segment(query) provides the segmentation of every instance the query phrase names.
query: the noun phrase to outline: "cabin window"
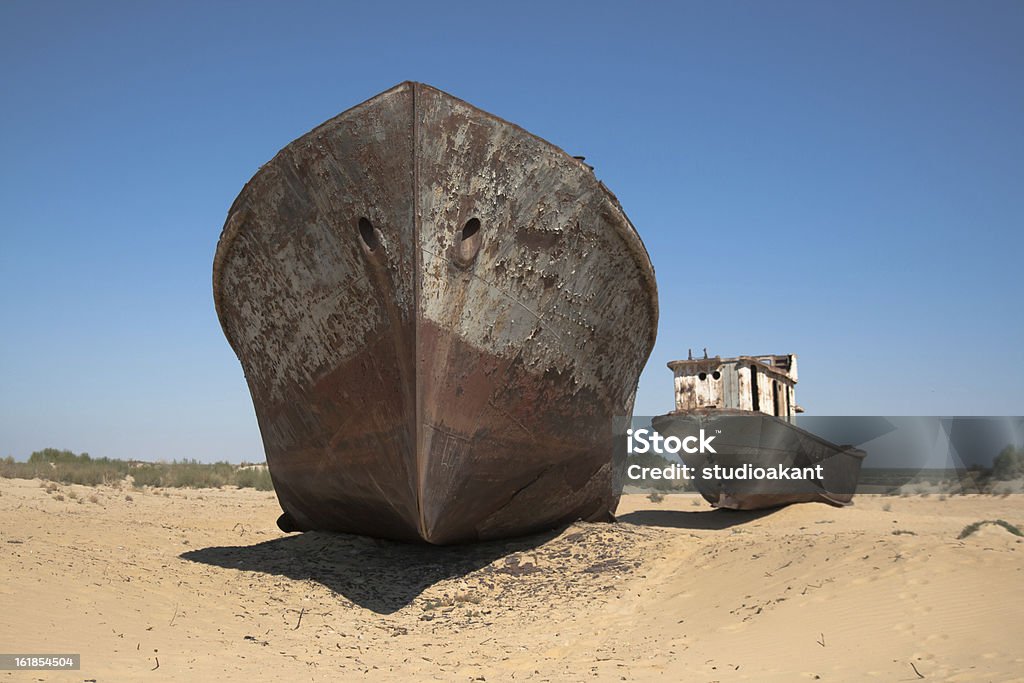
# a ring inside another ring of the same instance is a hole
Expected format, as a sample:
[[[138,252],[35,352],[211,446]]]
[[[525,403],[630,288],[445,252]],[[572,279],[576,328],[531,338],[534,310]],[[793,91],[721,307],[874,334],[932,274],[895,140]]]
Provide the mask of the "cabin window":
[[[712,378],[715,380],[719,380],[721,377],[721,373],[717,370],[712,373]]]
[[[700,372],[698,376],[699,380],[703,381],[707,379],[707,374],[704,372]]]
[[[371,222],[366,217],[361,217],[358,222],[358,228],[363,242],[368,250],[372,252],[376,250],[380,244],[379,239]]]

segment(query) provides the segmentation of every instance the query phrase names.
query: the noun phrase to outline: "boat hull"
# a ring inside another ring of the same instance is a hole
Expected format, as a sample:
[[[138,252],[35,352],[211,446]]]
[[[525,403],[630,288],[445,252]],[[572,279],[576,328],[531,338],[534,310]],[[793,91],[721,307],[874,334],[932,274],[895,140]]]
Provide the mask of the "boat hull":
[[[642,243],[615,199],[580,161],[517,127],[425,85],[405,83],[342,114],[288,145],[247,184],[230,210],[214,263],[214,293],[221,324],[245,371],[286,530],[335,530],[399,539],[451,543],[523,534],[575,520],[609,518],[617,503],[623,463],[613,460],[612,416],[631,414],[637,379],[653,345],[658,311],[653,271]]]
[[[716,465],[732,473],[748,466],[743,478],[716,476],[709,477],[695,476],[692,480],[703,497],[715,507],[747,510],[772,507],[802,502],[823,502],[840,507],[849,503],[855,491],[865,451],[848,446],[838,446],[797,427],[789,421],[771,415],[741,411],[713,411],[709,410],[668,414],[654,418],[651,425],[664,437],[674,436],[680,439],[688,437],[713,436],[714,452],[680,453],[684,463],[699,475]],[[820,465],[821,477],[782,479],[747,476],[750,468],[786,470],[813,468]]]

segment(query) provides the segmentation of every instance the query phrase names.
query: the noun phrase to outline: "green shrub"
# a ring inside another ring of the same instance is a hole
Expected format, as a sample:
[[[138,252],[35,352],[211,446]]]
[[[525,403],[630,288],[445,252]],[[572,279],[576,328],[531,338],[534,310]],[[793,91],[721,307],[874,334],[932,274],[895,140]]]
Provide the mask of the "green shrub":
[[[226,462],[202,463],[192,459],[178,461],[154,463],[131,462],[106,458],[93,458],[88,453],[76,454],[70,451],[48,448],[31,454],[27,462],[17,462],[9,456],[0,460],[0,477],[7,478],[41,479],[45,481],[89,486],[106,485],[118,486],[130,475],[135,487],[148,486],[174,488],[217,488],[230,485],[261,490],[273,490],[273,483],[266,467],[250,466],[243,468]]]
[[[1016,536],[1024,536],[1024,532],[1014,525],[1007,522],[1001,519],[995,520],[982,520],[966,526],[961,532],[957,539],[964,539],[979,530],[982,526],[990,524],[1000,526],[1007,530],[1010,533]]]
[[[268,470],[265,468],[253,468],[249,469],[238,469],[235,475],[235,485],[242,488],[254,488],[258,490],[265,491],[273,490],[273,483]]]
[[[1013,445],[1008,445],[995,458],[993,464],[993,478],[1000,480],[1010,480],[1024,477],[1024,449],[1015,448]]]

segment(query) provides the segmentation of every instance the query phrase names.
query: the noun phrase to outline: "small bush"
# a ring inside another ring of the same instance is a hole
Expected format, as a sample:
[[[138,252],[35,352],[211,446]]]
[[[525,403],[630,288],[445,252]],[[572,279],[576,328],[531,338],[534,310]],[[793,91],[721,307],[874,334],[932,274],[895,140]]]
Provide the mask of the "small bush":
[[[656,503],[661,503],[665,497],[664,493],[657,491],[652,492],[647,496],[650,501]]]
[[[984,526],[989,524],[1003,527],[1010,533],[1016,536],[1024,536],[1024,532],[1014,525],[1007,522],[1001,519],[995,520],[984,520],[978,521],[966,526],[957,538],[961,540],[970,536]]]
[[[1008,445],[996,457],[993,462],[993,478],[1000,480],[1010,480],[1024,477],[1024,449],[1016,448],[1012,445]]]
[[[273,483],[269,471],[265,468],[252,468],[248,469],[240,469],[236,472],[233,483],[240,488],[254,488],[258,490],[265,491],[273,490]]]

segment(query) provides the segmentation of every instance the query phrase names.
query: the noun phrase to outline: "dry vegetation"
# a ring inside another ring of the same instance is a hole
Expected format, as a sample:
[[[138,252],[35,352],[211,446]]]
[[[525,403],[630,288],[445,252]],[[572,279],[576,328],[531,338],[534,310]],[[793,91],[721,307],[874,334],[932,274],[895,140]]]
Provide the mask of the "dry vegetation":
[[[1020,537],[1024,536],[1024,533],[1016,526],[1002,519],[994,520],[981,520],[968,525],[962,530],[958,537],[959,540],[965,539],[981,529],[984,525],[993,525],[1001,527],[1013,535]]]
[[[0,460],[0,477],[7,478],[36,479],[63,484],[77,484],[89,486],[114,485],[127,481],[136,487],[148,486],[174,488],[216,488],[227,486],[272,490],[273,486],[269,473],[265,467],[230,464],[226,462],[202,463],[192,460],[153,463],[90,457],[89,453],[76,454],[70,451],[49,448],[32,453],[27,462],[17,462],[11,457]]]

